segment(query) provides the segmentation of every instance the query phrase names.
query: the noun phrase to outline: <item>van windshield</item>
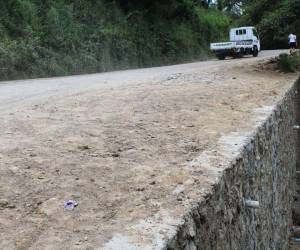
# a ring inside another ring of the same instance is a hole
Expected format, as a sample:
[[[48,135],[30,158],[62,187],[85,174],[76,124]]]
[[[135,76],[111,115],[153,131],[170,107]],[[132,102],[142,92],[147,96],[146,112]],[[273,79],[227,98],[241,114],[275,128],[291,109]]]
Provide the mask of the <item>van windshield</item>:
[[[258,33],[256,29],[253,29],[253,35],[257,37],[258,39],[259,37]]]

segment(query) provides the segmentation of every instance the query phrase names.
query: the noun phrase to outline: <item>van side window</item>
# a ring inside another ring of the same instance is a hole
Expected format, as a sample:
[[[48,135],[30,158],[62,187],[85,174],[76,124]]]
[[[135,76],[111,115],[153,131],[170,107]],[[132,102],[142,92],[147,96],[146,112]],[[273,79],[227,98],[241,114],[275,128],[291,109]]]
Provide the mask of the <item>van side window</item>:
[[[246,29],[239,29],[241,30],[236,30],[236,35],[245,35],[246,33]]]

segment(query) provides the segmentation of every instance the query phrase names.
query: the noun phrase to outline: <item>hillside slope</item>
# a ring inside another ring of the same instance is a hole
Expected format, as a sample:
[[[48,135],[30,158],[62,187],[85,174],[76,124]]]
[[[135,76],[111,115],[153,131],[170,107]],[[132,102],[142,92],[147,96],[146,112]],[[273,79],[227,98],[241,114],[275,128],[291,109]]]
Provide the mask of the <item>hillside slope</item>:
[[[154,66],[171,64],[199,59],[206,57],[209,41],[221,39],[227,32],[229,24],[229,18],[218,10],[205,8],[192,0],[145,1],[125,1],[101,0],[97,1],[69,0],[9,0],[0,2],[0,80],[65,75],[98,72],[120,69]]]

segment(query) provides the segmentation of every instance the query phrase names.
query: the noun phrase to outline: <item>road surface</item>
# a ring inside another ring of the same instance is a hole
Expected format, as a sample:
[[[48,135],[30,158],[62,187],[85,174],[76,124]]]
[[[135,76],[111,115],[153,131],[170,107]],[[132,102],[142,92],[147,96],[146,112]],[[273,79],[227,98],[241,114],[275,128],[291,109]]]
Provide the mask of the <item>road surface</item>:
[[[137,85],[141,83],[157,81],[163,81],[170,77],[175,77],[179,74],[188,74],[200,70],[204,72],[212,68],[233,65],[239,65],[245,62],[253,62],[262,59],[276,56],[280,53],[288,51],[281,50],[279,51],[264,51],[260,53],[259,57],[255,58],[249,57],[247,58],[222,61],[216,60],[170,66],[121,71],[96,74],[63,77],[10,81],[0,81],[0,109],[12,108],[15,105],[22,105],[37,100],[43,101],[44,98],[53,97],[61,98],[66,95],[73,95],[94,90],[128,86],[129,85]]]

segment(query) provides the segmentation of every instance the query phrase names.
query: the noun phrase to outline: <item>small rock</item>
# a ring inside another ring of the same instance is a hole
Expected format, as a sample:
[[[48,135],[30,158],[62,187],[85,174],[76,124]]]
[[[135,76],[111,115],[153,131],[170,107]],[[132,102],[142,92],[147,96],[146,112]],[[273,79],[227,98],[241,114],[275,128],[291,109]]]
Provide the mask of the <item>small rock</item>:
[[[111,156],[115,158],[120,157],[120,154],[116,153],[112,153]]]
[[[143,187],[140,187],[136,188],[136,191],[144,191],[146,189]]]
[[[13,204],[9,204],[8,203],[7,208],[12,209],[16,208],[17,207]]]
[[[156,183],[157,182],[153,181],[149,183],[151,185],[155,185]]]
[[[3,209],[7,208],[9,209],[13,209],[17,207],[13,204],[10,204],[8,200],[6,199],[0,199],[0,210]]]
[[[8,200],[4,199],[0,199],[0,208],[6,208],[7,207],[9,203]]]
[[[279,93],[275,90],[272,90],[270,94],[274,96],[277,96],[278,94]]]
[[[87,150],[91,148],[87,145],[81,145],[77,147],[79,148],[77,149],[83,150]]]

